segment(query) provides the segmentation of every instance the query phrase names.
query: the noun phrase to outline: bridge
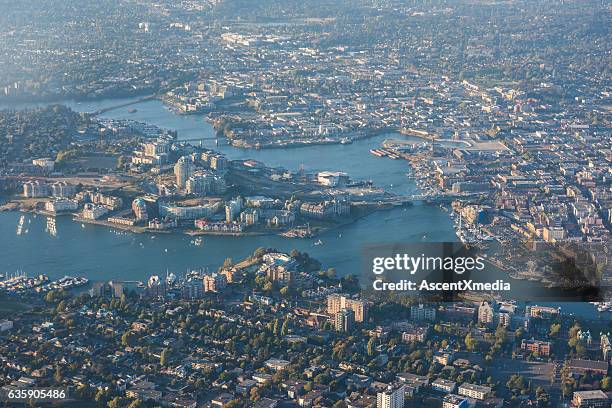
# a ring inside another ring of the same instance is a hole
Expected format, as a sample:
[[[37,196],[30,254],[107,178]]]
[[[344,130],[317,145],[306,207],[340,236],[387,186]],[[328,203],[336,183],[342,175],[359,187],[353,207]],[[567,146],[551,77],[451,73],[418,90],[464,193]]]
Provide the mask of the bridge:
[[[219,138],[215,136],[210,136],[212,137],[203,137],[191,138],[176,140],[178,142],[199,142],[205,140],[219,140]]]
[[[130,101],[116,105],[111,106],[94,111],[90,113],[93,116],[97,116],[107,112],[113,110],[128,106],[137,104],[154,99],[158,96],[156,95],[148,95],[150,96],[143,97],[136,100]]]
[[[469,198],[474,198],[480,196],[477,194],[467,194],[469,195],[453,194],[429,195],[416,194],[414,195],[409,195],[393,197],[380,201],[384,203],[393,205],[398,206],[415,203],[416,202],[423,202],[431,204],[441,204],[450,203],[455,200]]]

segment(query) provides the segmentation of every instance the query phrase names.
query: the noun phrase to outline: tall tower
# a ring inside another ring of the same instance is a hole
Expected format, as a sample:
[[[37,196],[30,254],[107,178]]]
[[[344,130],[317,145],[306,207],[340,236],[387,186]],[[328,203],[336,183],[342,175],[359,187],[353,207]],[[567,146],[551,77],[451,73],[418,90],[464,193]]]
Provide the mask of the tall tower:
[[[174,173],[176,178],[176,182],[177,186],[181,189],[185,189],[187,180],[193,173],[193,167],[191,162],[188,157],[182,156],[177,162],[174,167]]]

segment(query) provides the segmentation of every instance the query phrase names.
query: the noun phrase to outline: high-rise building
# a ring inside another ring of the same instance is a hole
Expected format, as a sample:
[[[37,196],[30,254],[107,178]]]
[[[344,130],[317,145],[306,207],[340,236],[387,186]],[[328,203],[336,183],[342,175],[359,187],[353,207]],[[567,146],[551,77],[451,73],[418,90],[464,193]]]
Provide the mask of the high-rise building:
[[[137,221],[144,221],[148,220],[148,216],[146,203],[144,199],[140,198],[136,198],[132,203],[132,209],[135,215]]]
[[[411,320],[421,321],[425,320],[430,321],[434,321],[436,316],[436,309],[433,307],[428,307],[422,304],[417,305],[412,305],[410,310]]]
[[[346,308],[348,309],[343,309],[337,312],[334,316],[334,324],[336,331],[341,332],[349,332],[353,330],[355,319],[355,314],[353,310]]]
[[[217,292],[226,287],[227,283],[227,277],[222,274],[214,273],[209,275],[205,275],[203,280],[204,286],[204,292]]]
[[[235,220],[239,215],[242,208],[242,203],[240,198],[238,198],[227,202],[226,207],[225,205],[226,217],[226,222],[231,222]]]
[[[377,408],[403,408],[405,399],[405,387],[404,383],[399,385],[389,385],[387,389],[381,392],[377,392]]]
[[[366,301],[356,299],[352,299],[344,295],[337,294],[333,294],[328,296],[327,301],[327,311],[329,315],[334,315],[340,310],[348,308],[353,310],[355,314],[355,322],[363,322],[367,320],[367,313],[369,305]]]
[[[48,186],[45,182],[39,180],[29,181],[23,184],[23,193],[24,197],[29,198],[33,198],[44,197],[49,195],[49,190]]]
[[[51,192],[54,197],[62,198],[66,198],[73,197],[76,193],[76,186],[68,184],[64,181],[59,182],[51,184]]]
[[[176,183],[179,188],[183,190],[186,186],[186,182],[193,173],[193,164],[188,157],[182,156],[176,163],[174,167],[174,174],[176,178]]]
[[[478,322],[485,325],[489,325],[495,323],[497,318],[496,313],[496,306],[494,303],[483,301],[480,305],[478,311]]]
[[[189,177],[186,182],[185,189],[188,194],[201,195],[223,193],[227,188],[225,180],[223,177],[215,174],[200,172]]]

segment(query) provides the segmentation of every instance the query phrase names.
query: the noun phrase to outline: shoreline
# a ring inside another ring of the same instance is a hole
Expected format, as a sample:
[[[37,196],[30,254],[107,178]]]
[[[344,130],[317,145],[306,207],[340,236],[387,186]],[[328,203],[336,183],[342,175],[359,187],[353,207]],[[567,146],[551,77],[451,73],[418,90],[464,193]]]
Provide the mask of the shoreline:
[[[165,230],[151,229],[141,226],[127,225],[110,222],[106,220],[94,220],[81,217],[77,214],[72,212],[52,213],[44,210],[40,210],[33,208],[24,208],[19,206],[19,203],[9,201],[4,205],[11,204],[10,208],[0,208],[0,212],[7,212],[26,213],[48,217],[66,217],[70,216],[72,222],[99,226],[139,234],[152,234],[185,235],[193,237],[204,236],[225,236],[240,237],[263,236],[275,236],[298,239],[305,239],[314,238],[325,233],[354,223],[378,211],[387,211],[395,207],[389,205],[369,204],[358,206],[357,213],[335,221],[328,221],[328,225],[315,225],[311,230],[311,235],[302,237],[300,236],[288,237],[284,234],[296,227],[290,226],[275,231],[258,229],[252,231],[234,232],[197,230],[189,228],[178,228],[170,230]],[[316,222],[321,220],[312,220]]]

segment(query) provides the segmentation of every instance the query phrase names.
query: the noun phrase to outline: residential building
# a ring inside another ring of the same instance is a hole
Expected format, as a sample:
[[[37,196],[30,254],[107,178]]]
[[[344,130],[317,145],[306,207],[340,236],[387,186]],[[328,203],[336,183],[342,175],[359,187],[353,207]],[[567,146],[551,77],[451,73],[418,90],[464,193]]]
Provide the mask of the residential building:
[[[491,392],[491,388],[490,387],[473,384],[467,383],[463,383],[459,388],[458,392],[460,396],[461,395],[480,400],[484,400]]]
[[[431,385],[433,390],[449,394],[455,392],[456,388],[456,382],[440,378],[439,378],[434,381],[433,381]]]
[[[406,325],[402,334],[402,341],[407,343],[416,342],[424,342],[429,332],[429,328],[426,326],[422,326]]]
[[[532,340],[523,339],[521,343],[521,349],[531,351],[532,353],[536,353],[542,356],[549,356],[550,354],[551,343],[549,342],[542,341],[531,339]]]
[[[355,320],[355,314],[353,310],[348,308],[338,311],[334,316],[334,323],[336,331],[341,332],[350,332],[353,328]]]
[[[422,321],[434,321],[436,316],[436,309],[433,307],[428,307],[422,304],[417,305],[412,305],[410,309],[411,320]]]
[[[193,164],[191,160],[187,157],[183,155],[176,163],[174,167],[174,173],[176,180],[176,184],[178,188],[183,189],[186,187],[186,183],[188,179],[193,173]]]
[[[486,325],[490,325],[495,323],[497,319],[496,311],[496,307],[495,303],[488,302],[486,301],[482,301],[478,309],[478,323]]]
[[[48,186],[44,181],[36,180],[31,180],[23,184],[23,196],[26,198],[34,198],[45,197],[49,195],[49,190]]]
[[[56,213],[64,212],[69,211],[76,211],[78,208],[78,201],[62,198],[58,198],[51,201],[45,203],[45,210],[49,212]]]
[[[66,198],[73,197],[76,193],[76,185],[71,185],[63,181],[60,182],[56,182],[51,185],[51,192],[53,197]]]
[[[573,393],[572,405],[577,408],[608,408],[610,405],[607,395],[601,390],[591,390],[589,391],[577,391]]]
[[[209,275],[205,275],[203,279],[204,285],[204,292],[217,292],[226,287],[227,285],[227,279],[225,275],[218,273],[214,273]]]
[[[148,219],[148,215],[146,202],[143,198],[138,198],[132,201],[132,209],[135,215],[136,220],[139,221],[147,221]]]
[[[352,299],[345,295],[337,294],[330,294],[327,299],[327,310],[328,314],[333,315],[342,309],[351,308],[355,313],[355,322],[363,322],[367,320],[367,314],[369,306],[368,302],[364,301],[365,300]]]
[[[100,218],[109,212],[109,210],[107,207],[90,203],[84,205],[82,213],[83,218],[92,220],[96,220]]]
[[[159,204],[159,212],[161,217],[169,217],[178,220],[194,220],[198,218],[202,218],[209,217],[218,212],[222,205],[222,202],[208,202],[193,206],[183,206],[171,204]]]
[[[236,198],[238,199],[231,200],[227,202],[225,207],[226,221],[227,223],[234,221],[235,219],[239,217],[241,209],[242,209],[242,201],[240,198]]]
[[[387,389],[381,392],[377,392],[377,408],[403,408],[405,400],[405,384],[399,384],[397,385],[389,385]]]
[[[454,394],[450,394],[445,396],[444,395],[443,401],[442,408],[467,408],[468,406],[468,401],[465,397]]]

